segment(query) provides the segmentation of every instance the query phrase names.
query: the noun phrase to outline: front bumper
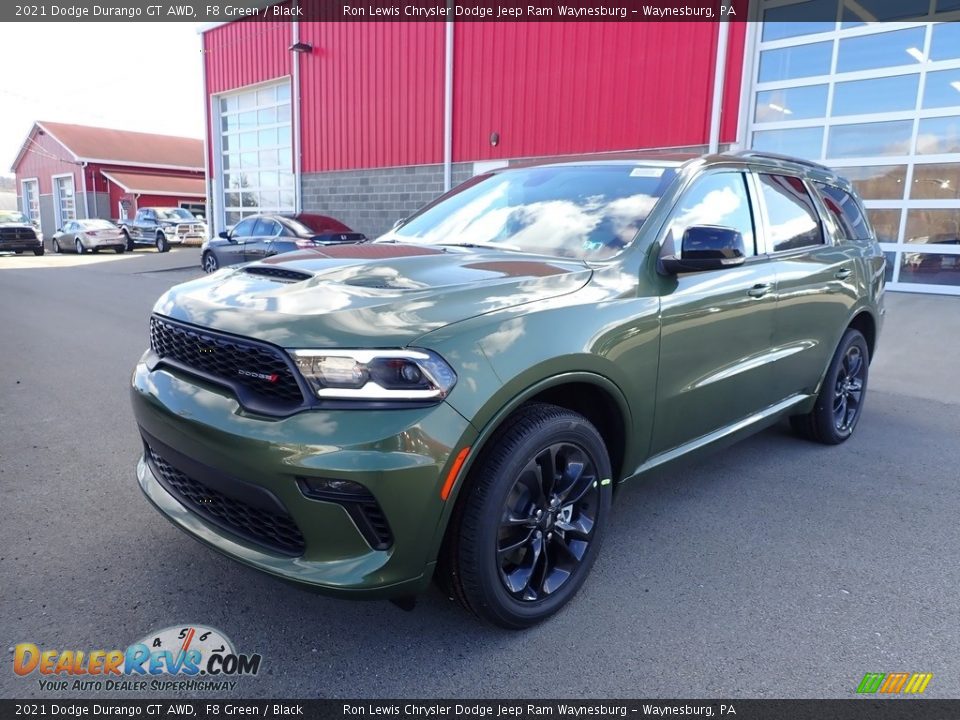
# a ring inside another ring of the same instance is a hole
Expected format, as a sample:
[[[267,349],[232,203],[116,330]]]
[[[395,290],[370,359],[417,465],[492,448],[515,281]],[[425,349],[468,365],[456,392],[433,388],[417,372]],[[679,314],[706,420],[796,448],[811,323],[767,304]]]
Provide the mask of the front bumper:
[[[38,238],[33,240],[20,240],[0,241],[0,252],[33,251],[41,249],[44,246]]]
[[[185,474],[201,467],[235,481],[234,489],[221,481],[218,490],[244,500],[251,490],[271,496],[301,532],[303,545],[300,553],[281,553],[204,515],[204,510],[172,492],[153,459],[141,458],[136,468],[139,485],[151,503],[178,527],[213,548],[251,567],[329,594],[369,598],[404,596],[420,592],[429,582],[442,533],[441,521],[445,507],[439,493],[453,456],[477,435],[470,424],[446,403],[426,408],[378,411],[353,410],[305,411],[284,419],[268,419],[245,412],[229,392],[162,367],[151,372],[142,362],[133,373],[132,396],[135,415],[146,443],[156,443]],[[356,481],[371,492],[388,524],[391,542],[385,549],[374,549],[345,503],[307,498],[303,482],[319,479]]]

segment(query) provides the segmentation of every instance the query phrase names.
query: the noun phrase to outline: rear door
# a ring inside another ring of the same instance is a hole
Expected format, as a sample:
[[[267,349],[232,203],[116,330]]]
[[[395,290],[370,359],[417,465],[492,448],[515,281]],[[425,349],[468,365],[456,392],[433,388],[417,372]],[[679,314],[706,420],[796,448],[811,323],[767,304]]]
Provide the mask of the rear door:
[[[766,236],[767,248],[778,277],[775,341],[778,357],[775,368],[775,380],[778,396],[785,397],[798,393],[813,393],[832,356],[857,300],[856,246],[834,241],[837,230],[833,217],[825,223],[820,211],[822,206],[805,179],[785,173],[757,173],[761,210],[768,231]]]
[[[679,247],[684,231],[691,226],[723,226],[741,232],[748,257],[742,266],[677,275],[661,299],[661,348],[654,429],[651,452],[654,456],[726,428],[777,401],[772,386],[772,356],[777,276],[768,256],[757,252],[757,229],[745,171],[721,169],[697,178],[680,198],[665,229],[664,252]]]

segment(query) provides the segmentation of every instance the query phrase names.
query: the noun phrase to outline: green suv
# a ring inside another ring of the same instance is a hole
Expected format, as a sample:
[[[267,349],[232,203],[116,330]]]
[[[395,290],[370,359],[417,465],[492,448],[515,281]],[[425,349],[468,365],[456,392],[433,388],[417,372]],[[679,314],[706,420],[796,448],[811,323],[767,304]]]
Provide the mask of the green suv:
[[[133,372],[132,399],[145,450],[136,470],[146,498],[181,530],[249,566],[342,598],[388,598],[407,605],[435,577],[474,614],[510,629],[532,625],[560,609],[580,588],[598,554],[617,486],[673,460],[744,437],[786,417],[803,437],[827,444],[843,443],[854,431],[862,413],[869,368],[883,317],[884,259],[855,190],[826,167],[778,156],[746,153],[705,157],[633,154],[503,170],[474,177],[372,242],[307,250],[229,269],[174,287],[157,302],[150,320],[150,347]]]

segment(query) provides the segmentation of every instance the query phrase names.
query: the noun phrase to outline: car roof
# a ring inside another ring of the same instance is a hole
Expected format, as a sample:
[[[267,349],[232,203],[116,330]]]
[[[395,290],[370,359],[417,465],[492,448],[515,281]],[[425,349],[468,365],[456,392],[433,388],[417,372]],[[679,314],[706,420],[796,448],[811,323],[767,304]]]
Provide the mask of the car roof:
[[[626,166],[649,165],[678,168],[689,166],[741,166],[759,171],[768,170],[786,171],[816,181],[834,185],[853,193],[852,184],[827,166],[800,158],[779,154],[750,150],[711,154],[671,151],[639,151],[587,154],[559,159],[522,161],[492,172],[499,172],[528,167],[546,167],[620,165]]]

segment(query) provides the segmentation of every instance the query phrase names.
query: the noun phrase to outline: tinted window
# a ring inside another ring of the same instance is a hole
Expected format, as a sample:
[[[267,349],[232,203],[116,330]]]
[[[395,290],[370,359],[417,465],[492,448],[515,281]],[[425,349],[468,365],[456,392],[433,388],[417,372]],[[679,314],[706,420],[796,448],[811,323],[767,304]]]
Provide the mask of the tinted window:
[[[870,229],[859,204],[854,197],[841,188],[819,183],[814,183],[823,199],[826,206],[837,222],[845,237],[851,239],[869,239],[871,235]]]
[[[735,229],[742,234],[747,256],[755,255],[754,225],[743,173],[726,172],[708,175],[697,179],[685,193],[674,210],[666,242],[673,245],[666,248],[668,254],[675,254],[686,229],[693,226],[719,226]]]
[[[271,237],[277,234],[278,227],[276,222],[271,219],[265,218],[260,218],[257,222],[253,234],[258,237]]]
[[[614,255],[632,242],[646,218],[675,176],[675,168],[648,164],[611,164],[547,166],[511,170],[477,177],[427,207],[385,237],[415,243],[489,245],[509,250],[576,258],[603,259]]]
[[[249,237],[253,235],[254,229],[257,219],[255,218],[247,218],[236,225],[231,233],[231,237]]]
[[[822,244],[823,237],[818,216],[812,201],[802,181],[797,177],[762,174],[759,177],[769,222],[767,233],[772,252],[778,252]]]

